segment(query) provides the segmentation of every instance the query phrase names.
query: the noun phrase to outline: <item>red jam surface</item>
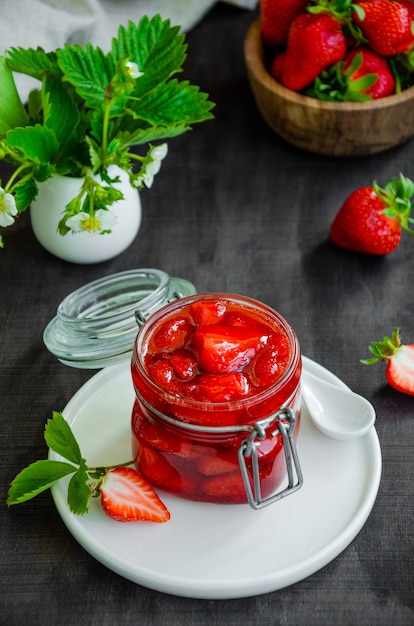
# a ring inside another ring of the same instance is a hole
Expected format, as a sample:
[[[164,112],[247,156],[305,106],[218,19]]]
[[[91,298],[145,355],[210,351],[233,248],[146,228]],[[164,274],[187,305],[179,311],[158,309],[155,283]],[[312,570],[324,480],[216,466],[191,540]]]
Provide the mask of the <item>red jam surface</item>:
[[[132,377],[137,396],[132,416],[133,450],[138,469],[152,485],[189,499],[223,503],[245,503],[246,495],[238,460],[238,448],[250,432],[231,430],[233,426],[252,424],[275,413],[283,406],[291,407],[299,415],[301,361],[297,339],[289,325],[274,311],[262,304],[244,297],[225,294],[212,294],[184,298],[164,307],[149,319],[139,333],[132,358]],[[270,496],[282,482],[286,472],[282,436],[272,428],[258,444],[261,489],[263,498]],[[205,427],[202,433],[186,429],[185,423]],[[212,432],[212,427],[226,427],[230,432]],[[174,419],[174,423],[168,422],[163,416]]]

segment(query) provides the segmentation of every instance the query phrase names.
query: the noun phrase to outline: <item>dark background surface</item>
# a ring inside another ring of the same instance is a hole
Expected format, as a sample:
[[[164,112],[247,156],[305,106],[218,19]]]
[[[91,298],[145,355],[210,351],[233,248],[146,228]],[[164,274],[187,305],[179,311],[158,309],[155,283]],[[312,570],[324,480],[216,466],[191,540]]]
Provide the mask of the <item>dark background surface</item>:
[[[188,36],[189,54],[184,73],[216,102],[215,120],[195,127],[193,131],[170,142],[170,152],[151,190],[142,193],[143,223],[134,245],[113,261],[90,266],[75,266],[52,257],[34,240],[27,213],[5,235],[6,247],[0,258],[1,302],[0,401],[1,495],[0,623],[10,625],[184,625],[313,625],[344,624],[399,626],[414,624],[414,398],[396,392],[385,383],[384,366],[366,367],[358,361],[368,356],[368,345],[399,326],[405,343],[414,343],[413,306],[413,242],[407,234],[396,252],[382,259],[339,250],[327,242],[329,226],[341,204],[353,189],[370,184],[376,178],[381,185],[400,172],[414,177],[414,140],[385,153],[364,158],[340,159],[308,154],[280,140],[261,120],[249,89],[243,58],[243,38],[256,13],[219,4]],[[361,532],[339,557],[312,576],[288,588],[257,597],[225,601],[184,599],[149,590],[122,578],[93,559],[67,531],[48,492],[21,506],[8,509],[5,502],[8,485],[21,468],[47,455],[42,431],[53,410],[62,410],[71,397],[95,372],[64,367],[47,351],[42,341],[43,329],[56,312],[57,305],[71,291],[103,275],[137,267],[154,267],[191,280],[199,291],[225,291],[248,295],[272,306],[288,319],[298,334],[303,353],[325,366],[374,403],[383,458],[382,480],[374,508]]]

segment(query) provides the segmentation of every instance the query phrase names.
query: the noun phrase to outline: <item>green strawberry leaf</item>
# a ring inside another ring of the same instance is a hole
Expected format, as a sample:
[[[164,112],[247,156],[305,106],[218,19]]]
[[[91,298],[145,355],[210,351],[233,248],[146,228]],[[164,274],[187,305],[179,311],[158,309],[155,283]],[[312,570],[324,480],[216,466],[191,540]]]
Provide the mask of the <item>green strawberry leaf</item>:
[[[77,92],[85,101],[86,106],[92,108],[103,106],[105,102],[106,92],[108,86],[115,73],[115,65],[111,57],[105,54],[99,47],[95,48],[89,43],[84,47],[80,45],[72,45],[67,44],[61,49],[57,51],[59,65],[69,81],[74,87]]]
[[[22,128],[18,128],[8,131],[4,143],[10,148],[19,152],[25,158],[37,164],[44,163],[49,163],[54,161],[59,150],[59,145],[54,132],[49,128],[37,124],[34,126],[29,126]]]
[[[19,473],[11,483],[8,494],[7,504],[11,505],[23,502],[33,498],[50,487],[62,478],[77,471],[77,468],[70,464],[58,461],[50,460],[40,460],[28,466]]]
[[[151,20],[145,15],[136,26],[131,20],[126,27],[120,26],[117,39],[112,42],[112,52],[115,63],[119,63],[124,59],[129,59],[137,64],[139,71],[144,73],[137,81],[133,95],[138,99],[166,80],[175,73],[179,72],[186,57],[187,46],[184,42],[184,35],[179,35],[179,26],[170,27],[170,20],[163,21],[160,15],[155,15]]]
[[[79,469],[72,477],[69,483],[68,488],[67,500],[70,510],[77,515],[82,515],[88,513],[88,505],[91,492],[88,483],[88,477],[87,468],[85,462],[82,463]]]
[[[28,208],[35,199],[37,195],[38,191],[37,185],[32,177],[31,177],[26,180],[18,182],[14,189],[14,194],[16,203],[16,207],[19,213]]]
[[[1,86],[0,95],[0,136],[4,135],[9,129],[19,126],[23,126],[28,123],[28,117],[26,111],[23,106],[17,91],[12,73],[7,65],[4,57],[0,55],[0,82]]]
[[[76,136],[77,130],[80,120],[80,116],[78,108],[68,92],[60,81],[56,80],[53,76],[48,76],[44,82],[43,97],[44,125],[53,131],[59,144],[59,159],[63,158],[72,144]]]
[[[213,118],[213,116],[210,110],[215,105],[207,100],[207,94],[200,92],[198,87],[194,85],[190,85],[188,81],[179,82],[175,79],[161,85],[152,92],[142,97],[136,107],[130,107],[137,117],[141,118],[154,125],[161,125],[168,126],[174,123],[184,123],[188,125],[198,122]]]
[[[126,130],[119,133],[118,137],[121,138],[124,146],[142,145],[157,140],[173,138],[182,134],[189,130],[188,125],[183,122],[178,123],[172,123],[167,126],[159,125],[140,128],[132,124],[130,131]],[[127,124],[123,126],[127,129]]]
[[[26,49],[13,47],[8,53],[7,64],[14,71],[24,73],[41,81],[46,72],[60,76],[61,72],[58,66],[55,52],[45,52],[43,48],[39,47],[37,49],[31,48]]]
[[[57,412],[53,412],[53,417],[47,421],[44,433],[45,440],[49,448],[66,459],[81,466],[83,460],[79,446],[69,425],[61,413]]]

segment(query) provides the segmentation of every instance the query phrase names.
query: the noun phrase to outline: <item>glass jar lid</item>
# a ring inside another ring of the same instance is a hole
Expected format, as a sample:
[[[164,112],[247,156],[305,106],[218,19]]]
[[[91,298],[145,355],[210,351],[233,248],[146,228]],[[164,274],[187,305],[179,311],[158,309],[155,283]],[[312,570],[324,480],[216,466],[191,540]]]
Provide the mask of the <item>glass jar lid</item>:
[[[95,369],[127,361],[131,356],[135,339],[141,323],[154,312],[172,300],[197,293],[194,285],[187,280],[169,276],[166,272],[155,269],[135,269],[109,275],[89,283],[68,295],[58,306],[57,314],[44,330],[43,338],[46,348],[63,363],[76,368]]]

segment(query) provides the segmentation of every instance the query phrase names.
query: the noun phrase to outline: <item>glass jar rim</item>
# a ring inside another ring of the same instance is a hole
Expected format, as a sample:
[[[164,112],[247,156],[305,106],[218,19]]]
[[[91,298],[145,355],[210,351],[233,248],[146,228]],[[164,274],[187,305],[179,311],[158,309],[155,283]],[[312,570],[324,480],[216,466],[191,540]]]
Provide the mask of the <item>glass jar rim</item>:
[[[105,366],[127,361],[131,355],[138,330],[137,317],[138,311],[140,319],[149,317],[152,313],[172,299],[196,293],[195,287],[187,280],[170,276],[162,270],[151,268],[140,268],[107,275],[82,286],[65,297],[58,307],[56,315],[44,329],[43,339],[46,346],[62,363],[79,368],[101,368]]]
[[[267,398],[276,393],[287,384],[291,377],[293,377],[301,361],[299,341],[292,327],[283,316],[266,304],[247,296],[231,293],[213,292],[190,295],[173,302],[169,303],[160,308],[141,328],[136,338],[133,356],[133,364],[140,364],[140,374],[144,376],[147,384],[158,393],[162,394],[168,403],[178,406],[191,408],[202,407],[209,412],[226,411],[229,407],[242,409],[253,403],[266,401]],[[144,351],[142,347],[145,339],[145,335],[166,312],[171,312],[175,308],[179,309],[187,304],[199,299],[219,299],[230,300],[234,302],[238,301],[264,313],[276,320],[287,334],[291,350],[289,362],[283,375],[272,385],[254,395],[230,401],[218,402],[211,401],[207,405],[201,401],[189,398],[183,398],[175,396],[159,385],[148,375],[143,361]]]

